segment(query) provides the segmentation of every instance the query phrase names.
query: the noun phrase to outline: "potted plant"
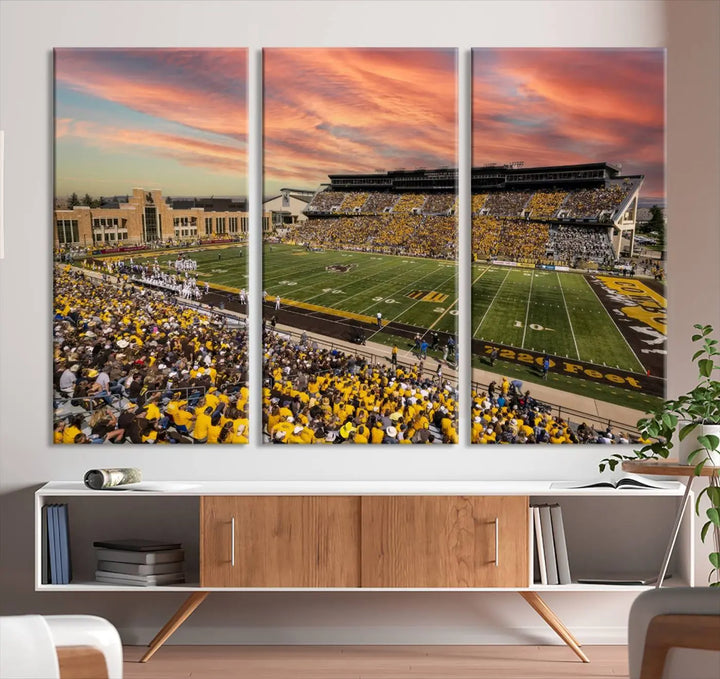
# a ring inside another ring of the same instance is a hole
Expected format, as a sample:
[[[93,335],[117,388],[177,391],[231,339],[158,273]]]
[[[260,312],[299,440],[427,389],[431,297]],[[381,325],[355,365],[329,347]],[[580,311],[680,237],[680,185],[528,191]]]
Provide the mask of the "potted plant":
[[[634,460],[667,459],[675,445],[674,438],[675,432],[683,452],[678,456],[681,463],[695,465],[695,474],[699,476],[706,465],[718,468],[717,472],[709,476],[709,484],[698,493],[695,510],[699,513],[699,504],[703,495],[707,495],[710,507],[707,511],[707,520],[700,529],[702,542],[712,528],[714,539],[714,549],[708,557],[713,567],[710,573],[711,586],[720,587],[720,486],[717,478],[720,473],[720,381],[714,378],[713,372],[720,371],[718,340],[713,338],[713,326],[696,324],[692,341],[700,346],[691,359],[697,363],[699,376],[697,386],[679,398],[665,401],[658,409],[639,420],[637,424],[642,436],[643,447],[629,455],[615,454],[602,460],[599,466],[601,472],[608,468],[613,471],[623,460]]]

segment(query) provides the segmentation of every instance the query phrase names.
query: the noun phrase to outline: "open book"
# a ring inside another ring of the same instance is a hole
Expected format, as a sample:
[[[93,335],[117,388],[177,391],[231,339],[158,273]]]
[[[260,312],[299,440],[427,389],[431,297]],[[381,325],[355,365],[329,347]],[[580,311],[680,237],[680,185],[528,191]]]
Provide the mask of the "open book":
[[[653,489],[675,489],[679,486],[677,481],[657,481],[641,475],[630,474],[626,474],[614,480],[569,481],[553,482],[549,488],[554,489],[614,488],[620,490]]]

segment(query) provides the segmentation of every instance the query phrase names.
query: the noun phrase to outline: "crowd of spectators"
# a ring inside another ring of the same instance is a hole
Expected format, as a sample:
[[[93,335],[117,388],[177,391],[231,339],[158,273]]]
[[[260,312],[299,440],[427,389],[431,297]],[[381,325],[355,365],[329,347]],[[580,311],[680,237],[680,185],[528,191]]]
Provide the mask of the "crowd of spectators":
[[[421,363],[411,367],[401,367],[391,364],[369,364],[364,357],[334,349],[320,348],[303,338],[297,341],[268,329],[264,335],[264,373],[266,380],[263,391],[263,423],[266,440],[279,444],[298,443],[358,444],[363,443],[398,444],[421,443],[457,443],[457,405],[455,388],[438,376],[423,374]]]
[[[601,266],[609,266],[615,263],[615,257],[606,228],[589,226],[553,225],[549,230],[548,252],[556,261],[563,261],[570,266],[575,266],[582,262],[593,262]]]
[[[474,216],[472,222],[472,235],[473,255],[477,258],[489,258],[513,261],[535,262],[545,258],[547,253],[549,226],[543,222],[532,222],[516,219],[498,219],[487,216]]]
[[[308,207],[308,213],[333,213],[339,215],[353,215],[357,214],[369,216],[390,213],[398,214],[415,212],[427,215],[446,215],[456,207],[457,197],[455,193],[435,193],[431,194],[411,193],[396,194],[377,192],[345,192],[321,191],[314,196]]]
[[[584,189],[570,192],[564,202],[562,208],[569,218],[582,219],[598,218],[601,212],[608,211],[613,213],[626,197],[632,185],[614,183],[607,186],[598,188]]]
[[[535,191],[524,209],[530,212],[530,219],[550,219],[555,216],[568,194],[563,191],[554,192],[540,191]]]
[[[598,218],[605,209],[610,215],[624,199],[633,186],[630,181],[592,188],[567,191],[540,190],[534,191],[496,191],[472,195],[472,248],[474,257],[533,263],[578,266],[583,262],[594,263],[603,268],[615,264],[611,243],[605,231],[587,226],[552,224],[561,215],[563,219]],[[449,215],[457,203],[456,195],[449,193],[427,194],[412,193],[396,194],[380,192],[334,192],[325,190],[313,197],[312,206],[328,212],[335,207],[339,216],[322,219],[312,219],[294,226],[286,236],[286,240],[318,247],[346,248],[371,252],[439,258],[454,258],[457,252],[457,227],[455,218]]]
[[[532,194],[531,192],[523,191],[497,191],[489,193],[482,207],[483,212],[492,216],[499,217],[520,217],[522,211]]]
[[[426,200],[426,194],[406,193],[401,195],[398,201],[393,205],[392,212],[395,213],[409,213],[414,211],[412,210],[421,210]]]
[[[229,328],[222,316],[185,307],[176,302],[173,295],[132,284],[127,275],[114,276],[75,272],[68,266],[57,266],[54,284],[55,313],[53,326],[55,409],[54,441],[60,443],[247,443],[247,345],[245,331]]]
[[[488,196],[485,192],[480,194],[472,194],[471,205],[472,215],[478,215],[483,208],[484,205]]]
[[[367,193],[350,192],[345,194],[345,197],[337,212],[344,214],[352,213],[359,209],[362,210],[362,207],[365,203],[368,197]]]
[[[509,380],[504,376],[500,383],[491,382],[485,391],[473,391],[471,442],[477,444],[533,444],[538,443],[561,444],[630,444],[629,436],[621,432],[615,432],[610,427],[596,428],[585,423],[574,425],[564,418],[553,416],[549,408],[532,397],[529,390],[523,391],[521,382]]]
[[[311,247],[331,247],[337,249],[348,249],[387,254],[404,255],[443,259],[455,258],[457,243],[457,218],[447,216],[424,216],[405,212],[400,214],[360,215],[307,220],[293,225],[284,236],[287,241],[305,244]]]
[[[370,193],[362,211],[367,214],[381,214],[387,209],[392,207],[396,203],[399,198],[398,194],[376,192]]]
[[[342,204],[345,198],[345,193],[325,190],[315,194],[312,199],[307,208],[309,211],[326,212],[331,212],[335,208],[339,208]]]
[[[457,201],[457,197],[455,194],[447,193],[436,193],[428,195],[423,207],[422,212],[428,215],[442,215],[447,214],[456,209]]]

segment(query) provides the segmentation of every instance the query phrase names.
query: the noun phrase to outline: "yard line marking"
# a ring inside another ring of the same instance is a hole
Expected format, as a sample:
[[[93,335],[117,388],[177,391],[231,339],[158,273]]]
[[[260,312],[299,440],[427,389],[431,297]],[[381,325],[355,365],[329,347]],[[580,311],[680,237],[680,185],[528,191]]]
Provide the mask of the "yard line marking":
[[[508,268],[505,277],[498,288],[493,298],[488,306],[479,323],[472,335],[473,339],[474,338],[484,321],[488,313],[492,307],[500,291],[504,285],[506,280],[509,275],[511,269]]]
[[[344,303],[351,299],[360,295],[367,295],[373,288],[381,286],[387,286],[388,282],[382,279],[380,282],[360,290],[358,292],[342,298],[342,302]],[[375,278],[375,270],[368,275],[360,278],[352,280],[352,285],[354,285],[365,280]],[[325,294],[324,292],[321,292],[307,299],[306,301]],[[437,266],[431,271],[429,271],[427,275],[430,273],[437,272],[441,267]],[[380,270],[385,267],[385,263],[379,265]],[[430,264],[430,262],[424,262],[424,264]]]
[[[404,297],[403,292],[404,290],[413,289],[417,284],[417,283],[425,278],[438,272],[439,267],[438,267],[428,272],[396,290],[392,290],[392,294],[397,297]],[[373,303],[361,310],[360,313],[364,313],[368,310],[383,302],[373,302]],[[456,271],[452,273],[451,278],[455,275]]]
[[[395,316],[391,319],[386,322],[386,324],[390,324],[396,320],[401,316],[407,312],[420,302],[421,300],[419,299],[409,306],[403,309]],[[448,278],[443,281],[442,286],[448,281],[455,277],[456,272],[454,271]],[[380,331],[380,327],[371,335],[365,339],[369,341],[372,337]],[[412,356],[412,350],[409,350],[404,357]],[[428,330],[425,330],[422,336],[423,338],[427,334]]]
[[[612,328],[617,332],[626,344],[637,361],[641,369],[641,373],[645,371],[645,367],[626,338],[616,325],[614,320],[605,306],[602,302],[594,288],[583,275],[583,279],[586,284],[591,290],[597,299],[600,305],[610,319]]]
[[[561,292],[564,304],[570,327],[573,340],[575,347],[578,360],[582,360],[580,354],[577,343],[573,327],[565,297],[560,275],[558,272],[555,272]]]
[[[523,331],[523,335],[521,343],[521,348],[525,348],[525,343],[526,333],[528,325],[529,311],[530,304],[534,279],[534,270],[531,276],[531,280],[527,303],[525,321]]]
[[[307,272],[307,264],[298,268],[290,269],[283,267],[279,275],[267,275],[263,277],[264,287],[269,288],[274,287],[274,283],[283,278],[292,278],[300,276],[304,282],[293,291],[296,294],[301,291],[314,288],[317,284],[316,278],[322,280],[321,278],[330,274],[323,265],[320,270],[313,273]],[[382,263],[375,263],[367,266],[363,265],[363,276],[359,279],[343,279],[346,280],[352,280],[354,283],[374,277],[376,272],[381,271],[383,267]],[[344,276],[349,274],[336,274]]]
[[[460,297],[456,295],[456,298],[451,305],[447,307],[443,313],[432,323],[428,329],[428,332],[434,328],[446,314],[450,312],[454,306],[458,303]],[[481,277],[485,275],[490,268],[491,267],[486,267],[471,284],[471,295],[472,293],[472,287]]]

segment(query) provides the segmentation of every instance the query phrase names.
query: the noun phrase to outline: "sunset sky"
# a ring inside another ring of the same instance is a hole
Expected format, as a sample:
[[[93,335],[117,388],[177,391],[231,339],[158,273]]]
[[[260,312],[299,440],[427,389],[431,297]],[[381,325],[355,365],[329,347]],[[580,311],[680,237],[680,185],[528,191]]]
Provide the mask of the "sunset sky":
[[[73,192],[95,196],[129,193],[133,187],[160,188],[167,195],[204,196],[246,195],[247,189],[247,49],[60,49],[55,51],[56,102],[56,194],[61,197]]]
[[[646,178],[641,195],[664,201],[664,51],[656,49],[473,49],[473,165],[522,161],[528,166],[606,161],[623,163],[622,174],[644,174]]]
[[[283,187],[311,189],[328,180],[328,174],[348,172],[371,172],[404,168],[456,166],[457,130],[456,102],[457,98],[456,50],[442,49],[273,48],[263,50],[264,74],[264,166],[265,195],[271,195]]]

